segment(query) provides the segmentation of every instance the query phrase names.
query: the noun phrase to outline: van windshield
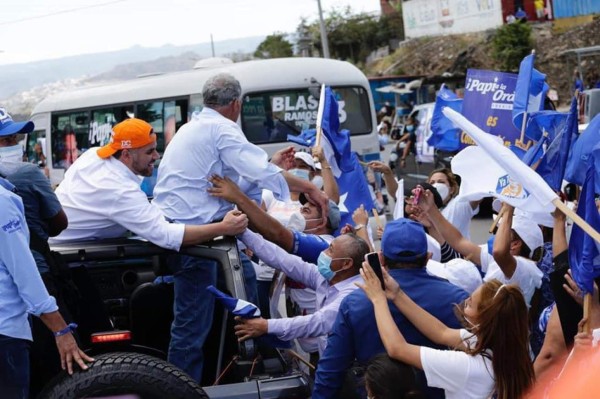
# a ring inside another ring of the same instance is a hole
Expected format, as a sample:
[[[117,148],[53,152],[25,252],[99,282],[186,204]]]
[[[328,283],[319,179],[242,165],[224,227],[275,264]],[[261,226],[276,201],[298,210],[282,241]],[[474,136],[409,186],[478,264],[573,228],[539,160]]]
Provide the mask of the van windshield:
[[[315,128],[319,100],[306,88],[300,89],[290,89],[275,91],[249,93],[244,96],[241,114],[242,128],[248,140],[254,144],[286,142],[288,134],[298,136],[302,130]],[[348,129],[352,135],[370,134],[372,130],[371,111],[368,93],[364,88],[355,86],[347,87],[334,87],[338,102],[341,129]]]

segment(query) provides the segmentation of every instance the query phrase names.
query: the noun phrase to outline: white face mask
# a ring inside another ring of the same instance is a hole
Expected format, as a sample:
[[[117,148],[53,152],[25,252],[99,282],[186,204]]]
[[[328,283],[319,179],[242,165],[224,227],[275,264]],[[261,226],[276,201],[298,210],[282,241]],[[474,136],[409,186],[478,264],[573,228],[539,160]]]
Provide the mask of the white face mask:
[[[320,190],[322,189],[324,184],[322,176],[317,175],[312,179],[312,183]]]
[[[432,184],[432,185],[438,192],[443,201],[445,201],[448,196],[450,192],[449,188],[446,184],[442,183],[434,183],[436,184]]]
[[[294,230],[299,232],[303,232],[305,230],[306,226],[306,220],[300,211],[295,211],[297,212],[292,213],[288,222],[286,226],[289,229]]]
[[[0,161],[17,162],[21,162],[23,159],[23,150],[22,145],[18,144],[12,146],[4,147],[0,147]]]
[[[288,172],[293,175],[301,179],[309,181],[309,171],[303,169],[299,169],[295,168],[294,169],[290,169]]]

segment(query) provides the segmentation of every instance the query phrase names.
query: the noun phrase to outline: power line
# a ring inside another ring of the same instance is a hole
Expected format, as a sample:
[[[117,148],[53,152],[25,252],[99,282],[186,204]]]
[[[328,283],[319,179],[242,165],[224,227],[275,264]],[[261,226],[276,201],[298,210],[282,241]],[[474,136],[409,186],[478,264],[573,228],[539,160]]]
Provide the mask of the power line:
[[[124,2],[129,0],[115,0],[113,1],[85,6],[64,10],[54,12],[30,17],[27,17],[15,20],[9,21],[0,22],[0,26],[10,25],[23,22],[32,20],[45,18],[62,14],[70,13],[83,10],[100,7],[113,4]]]

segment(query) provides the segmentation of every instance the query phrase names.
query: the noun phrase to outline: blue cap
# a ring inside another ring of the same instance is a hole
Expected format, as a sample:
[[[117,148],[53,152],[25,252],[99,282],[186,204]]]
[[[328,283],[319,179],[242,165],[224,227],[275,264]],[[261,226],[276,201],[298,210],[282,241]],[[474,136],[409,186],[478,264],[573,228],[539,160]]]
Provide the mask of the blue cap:
[[[14,122],[12,118],[5,109],[0,107],[0,137],[5,136],[21,133],[31,133],[34,129],[34,123],[30,121],[24,122]]]
[[[426,255],[428,246],[425,232],[423,226],[418,222],[405,218],[401,218],[392,221],[386,224],[382,238],[381,244],[383,255],[389,259],[400,262],[413,262]]]

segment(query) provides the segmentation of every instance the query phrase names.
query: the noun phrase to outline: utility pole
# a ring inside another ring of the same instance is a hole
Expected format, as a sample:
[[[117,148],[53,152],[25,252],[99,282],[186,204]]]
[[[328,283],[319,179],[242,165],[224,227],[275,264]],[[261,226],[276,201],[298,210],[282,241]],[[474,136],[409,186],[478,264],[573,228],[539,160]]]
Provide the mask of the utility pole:
[[[213,59],[215,57],[215,53],[213,37],[212,33],[210,34],[211,44],[212,55]]]
[[[325,24],[323,17],[322,9],[320,0],[317,0],[319,13],[320,29],[321,39],[323,51],[323,57],[326,58],[330,58],[327,35]]]

